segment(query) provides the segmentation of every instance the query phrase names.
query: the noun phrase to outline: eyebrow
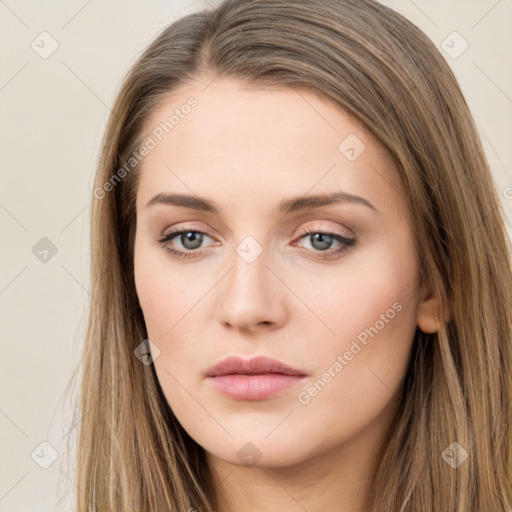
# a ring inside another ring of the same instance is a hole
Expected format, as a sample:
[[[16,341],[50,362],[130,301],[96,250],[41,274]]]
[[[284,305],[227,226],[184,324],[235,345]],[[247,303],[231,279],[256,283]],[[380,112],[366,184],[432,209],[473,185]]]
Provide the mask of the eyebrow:
[[[365,198],[342,191],[327,194],[312,195],[295,197],[281,201],[278,207],[278,211],[286,214],[342,203],[347,203],[360,204],[368,207],[378,212],[377,208]],[[183,194],[160,193],[156,195],[147,203],[146,208],[156,204],[167,204],[216,214],[220,214],[220,209],[216,203],[208,199],[198,196]]]

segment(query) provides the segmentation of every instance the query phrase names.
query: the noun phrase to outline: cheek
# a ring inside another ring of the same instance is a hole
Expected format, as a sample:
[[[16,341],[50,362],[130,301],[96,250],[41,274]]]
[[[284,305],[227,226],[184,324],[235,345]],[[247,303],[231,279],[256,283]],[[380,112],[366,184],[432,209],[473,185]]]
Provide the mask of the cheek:
[[[417,264],[414,250],[407,238],[399,238],[392,240],[382,240],[363,249],[341,261],[340,265],[322,268],[315,273],[303,272],[299,275],[286,274],[286,280],[294,284],[294,291],[308,307],[309,312],[305,312],[314,325],[322,329],[322,338],[339,346],[359,336],[363,342],[368,329],[385,332],[393,338],[396,330],[405,325],[407,333],[411,333],[411,324],[415,325],[416,303]],[[318,320],[322,321],[328,329],[323,327]],[[309,317],[311,311],[317,318]]]
[[[416,329],[417,305],[416,298],[417,266],[414,252],[408,241],[393,246],[384,244],[365,253],[360,253],[354,262],[340,267],[338,271],[317,282],[315,294],[303,282],[304,293],[308,290],[309,304],[312,310],[320,312],[323,322],[331,328],[331,335],[321,335],[324,350],[315,352],[317,385],[309,389],[304,388],[303,403],[316,402],[317,406],[334,419],[338,414],[328,408],[333,401],[346,404],[370,418],[376,409],[383,406],[400,385],[406,370]],[[311,334],[309,338],[313,337],[313,328],[309,327]]]
[[[148,251],[137,250],[136,244],[134,267],[134,272],[136,288],[139,301],[144,316],[149,338],[155,340],[160,337],[158,334],[163,328],[162,324],[165,317],[164,313],[167,309],[170,298],[167,290],[165,284],[164,276],[155,271]]]
[[[169,330],[183,318],[194,304],[198,302],[201,296],[207,289],[207,283],[198,276],[192,287],[189,279],[183,279],[179,268],[174,267],[174,271],[171,271],[171,267],[164,249],[143,244],[135,241],[134,274],[138,298],[144,316],[149,338],[153,337],[155,342],[160,339],[170,335]]]

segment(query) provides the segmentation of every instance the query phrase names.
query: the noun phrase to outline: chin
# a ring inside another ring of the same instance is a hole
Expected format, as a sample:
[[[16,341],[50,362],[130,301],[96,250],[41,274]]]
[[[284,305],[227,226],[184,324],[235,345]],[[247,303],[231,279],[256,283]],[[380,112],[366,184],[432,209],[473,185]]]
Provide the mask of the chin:
[[[304,450],[304,443],[299,441],[291,440],[288,435],[288,443],[277,437],[273,440],[265,439],[265,436],[252,436],[248,434],[242,440],[238,438],[231,439],[221,446],[217,442],[210,450],[208,444],[202,445],[209,454],[209,456],[237,466],[250,468],[253,467],[271,469],[293,466],[307,460],[311,453]],[[300,446],[301,450],[297,450]]]

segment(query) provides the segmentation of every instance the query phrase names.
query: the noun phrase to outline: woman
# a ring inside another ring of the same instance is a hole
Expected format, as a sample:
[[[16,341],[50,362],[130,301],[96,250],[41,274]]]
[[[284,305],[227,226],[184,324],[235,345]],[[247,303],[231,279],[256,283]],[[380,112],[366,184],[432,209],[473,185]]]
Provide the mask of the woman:
[[[399,14],[371,0],[253,1],[226,0],[214,9],[186,16],[164,30],[131,68],[119,93],[106,130],[94,188],[92,219],[92,300],[84,354],[78,462],[78,511],[246,510],[431,511],[505,511],[512,506],[511,258],[502,211],[470,112],[449,66],[428,38]]]

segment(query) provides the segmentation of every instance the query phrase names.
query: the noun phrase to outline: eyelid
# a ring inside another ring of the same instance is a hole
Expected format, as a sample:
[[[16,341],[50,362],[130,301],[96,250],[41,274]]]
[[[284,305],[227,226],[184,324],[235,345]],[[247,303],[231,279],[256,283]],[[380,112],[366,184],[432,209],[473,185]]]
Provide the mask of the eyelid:
[[[334,235],[342,236],[348,239],[355,238],[355,233],[351,230],[345,227],[332,228],[324,225],[313,224],[306,227],[301,226],[298,230],[299,234],[305,234],[321,232]],[[160,237],[162,238],[181,231],[194,231],[208,236],[211,238],[216,238],[198,226],[193,224],[182,223],[175,226],[169,231],[165,230]],[[339,231],[343,229],[345,233]],[[319,223],[323,221],[315,221]]]
[[[197,226],[193,225],[186,225],[179,224],[168,230],[164,230],[161,236],[161,238],[169,237],[178,233],[183,232],[191,232],[189,231],[200,233],[205,235],[213,239],[214,237],[205,230]]]
[[[299,235],[314,233],[318,233],[319,232],[342,237],[346,239],[350,239],[355,238],[355,234],[349,229],[345,228],[345,234],[341,228],[333,228],[329,226],[313,224],[306,227],[299,228]]]

